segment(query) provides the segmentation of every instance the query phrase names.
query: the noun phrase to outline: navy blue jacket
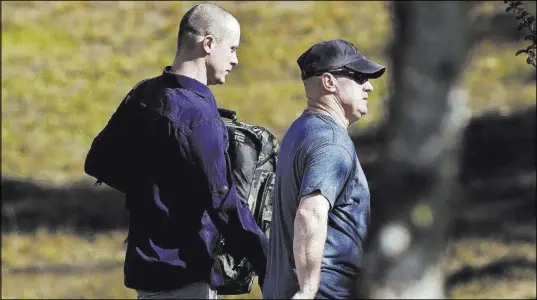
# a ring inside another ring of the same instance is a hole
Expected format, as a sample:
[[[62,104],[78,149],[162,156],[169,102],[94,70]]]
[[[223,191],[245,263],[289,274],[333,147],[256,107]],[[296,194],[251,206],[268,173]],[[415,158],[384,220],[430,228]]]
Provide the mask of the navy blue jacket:
[[[222,284],[221,271],[214,260],[215,252],[220,236],[224,236],[233,254],[247,257],[262,280],[265,274],[267,239],[256,223],[248,207],[237,197],[236,188],[232,178],[228,153],[228,136],[226,128],[218,113],[215,98],[207,86],[191,78],[174,74],[166,67],[162,75],[139,83],[127,97],[132,97],[159,112],[153,123],[144,128],[152,133],[155,152],[151,158],[139,157],[151,160],[150,180],[142,184],[134,191],[125,193],[130,214],[129,233],[125,264],[125,284],[128,288],[155,291],[179,288],[194,282],[208,282],[213,289]]]

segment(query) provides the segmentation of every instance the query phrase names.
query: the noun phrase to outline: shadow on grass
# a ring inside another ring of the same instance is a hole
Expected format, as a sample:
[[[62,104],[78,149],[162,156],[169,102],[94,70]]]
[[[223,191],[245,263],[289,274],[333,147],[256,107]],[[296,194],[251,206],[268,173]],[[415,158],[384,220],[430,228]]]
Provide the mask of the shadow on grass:
[[[508,42],[518,42],[523,40],[525,34],[529,33],[525,31],[518,31],[517,28],[520,23],[512,13],[500,12],[493,14],[484,14],[477,16],[477,17],[472,24],[473,31],[472,32],[474,44],[478,44],[484,40],[490,40],[497,43]]]
[[[464,151],[461,159],[462,167],[460,177],[464,193],[464,198],[459,205],[461,209],[454,217],[452,233],[455,237],[496,237],[508,241],[535,239],[536,174],[535,169],[535,106],[509,116],[502,116],[491,114],[474,119],[469,125],[464,138]],[[523,233],[516,230],[516,228],[532,229]]]
[[[23,232],[33,232],[37,227],[52,229],[68,228],[83,232],[93,232],[103,230],[128,228],[128,213],[125,209],[125,202],[123,194],[111,188],[102,186],[95,186],[85,183],[78,183],[63,187],[55,187],[43,186],[34,182],[6,178],[2,178],[2,232],[16,231]]]
[[[536,262],[528,260],[524,258],[507,258],[492,262],[480,267],[472,267],[466,266],[446,278],[445,285],[446,289],[450,289],[457,285],[465,283],[471,280],[475,280],[477,278],[504,278],[508,277],[511,278],[518,277],[523,278],[523,274],[517,275],[517,271],[529,271],[536,272]]]

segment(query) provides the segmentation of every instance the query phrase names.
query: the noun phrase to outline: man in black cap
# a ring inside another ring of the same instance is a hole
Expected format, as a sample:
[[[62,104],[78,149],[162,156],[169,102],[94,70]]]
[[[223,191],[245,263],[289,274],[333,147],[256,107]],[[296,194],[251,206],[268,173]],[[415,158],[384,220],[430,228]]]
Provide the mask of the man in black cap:
[[[367,181],[357,157],[353,143],[348,134],[348,126],[366,115],[368,93],[374,91],[370,79],[379,78],[385,71],[385,67],[367,59],[349,42],[342,40],[331,40],[314,45],[299,57],[298,61],[307,96],[307,107],[301,116],[293,122],[281,142],[276,170],[275,195],[270,238],[267,271],[263,292],[264,298],[295,299],[310,299],[314,298],[347,299],[356,298],[355,281],[362,264],[362,253],[370,212],[370,196]]]

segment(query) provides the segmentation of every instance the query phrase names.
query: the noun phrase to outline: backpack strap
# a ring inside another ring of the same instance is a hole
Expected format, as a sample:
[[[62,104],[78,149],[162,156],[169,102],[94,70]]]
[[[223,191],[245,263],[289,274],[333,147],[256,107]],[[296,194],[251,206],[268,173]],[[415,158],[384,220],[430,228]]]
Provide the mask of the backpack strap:
[[[233,121],[236,121],[237,119],[236,112],[232,110],[222,108],[218,108],[218,111],[221,117],[229,119]]]

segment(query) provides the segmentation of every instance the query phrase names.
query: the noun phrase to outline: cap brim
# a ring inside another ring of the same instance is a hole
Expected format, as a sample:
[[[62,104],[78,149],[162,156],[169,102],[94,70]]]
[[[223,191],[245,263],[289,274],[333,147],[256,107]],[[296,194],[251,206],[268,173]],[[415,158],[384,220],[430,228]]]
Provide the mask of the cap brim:
[[[375,62],[368,60],[363,57],[361,57],[345,66],[359,73],[365,74],[370,78],[375,79],[381,77],[384,73],[386,69],[385,66],[379,64]]]

